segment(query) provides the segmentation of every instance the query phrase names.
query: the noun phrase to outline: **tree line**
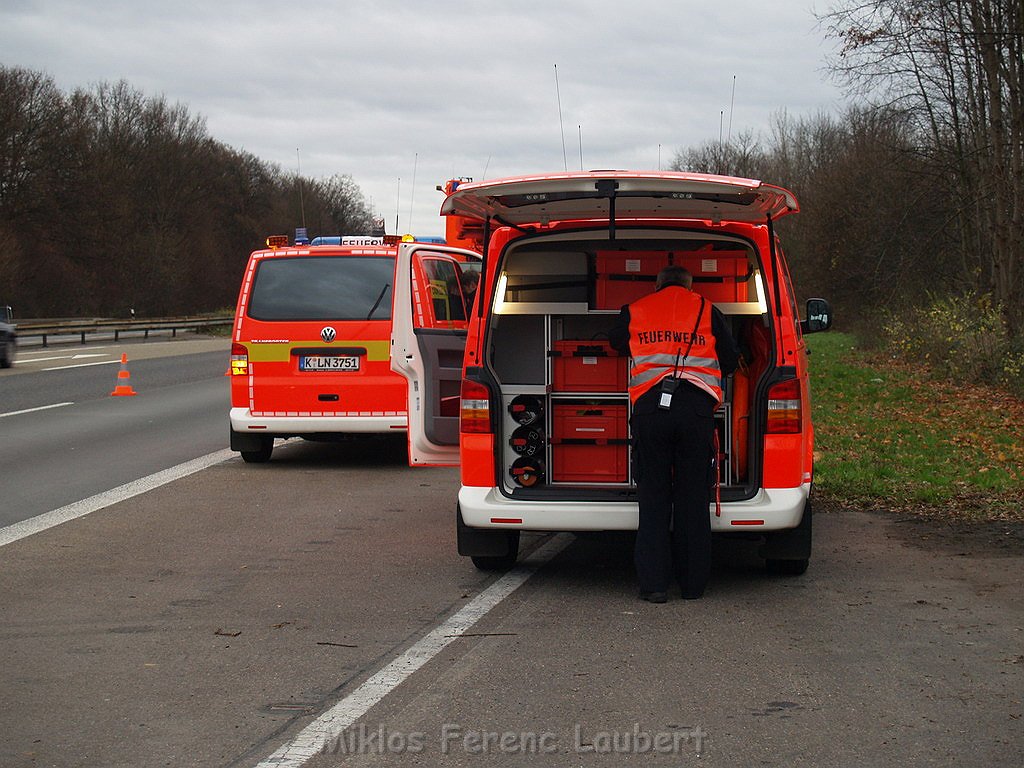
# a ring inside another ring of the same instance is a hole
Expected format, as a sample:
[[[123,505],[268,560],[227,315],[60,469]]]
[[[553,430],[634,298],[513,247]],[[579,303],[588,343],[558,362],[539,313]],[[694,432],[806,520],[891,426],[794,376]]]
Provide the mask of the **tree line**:
[[[856,104],[841,115],[794,116],[778,113],[768,138],[742,134],[735,140],[681,150],[674,159],[673,168],[765,179],[794,190],[803,205],[800,215],[779,223],[800,290],[828,295],[849,327],[875,332],[884,318],[958,297],[998,308],[1004,335],[1019,349],[1024,337],[1024,140],[1024,4],[1017,0],[843,0],[821,19],[840,48],[829,66]]]
[[[289,233],[304,218],[312,234],[370,234],[375,225],[361,191],[351,177],[340,175],[318,180],[302,178],[211,138],[202,119],[160,97],[148,97],[123,81],[65,93],[45,74],[21,68],[0,67],[0,303],[13,304],[19,317],[123,316],[133,309],[139,317],[212,311],[234,305],[247,255],[271,234]]]

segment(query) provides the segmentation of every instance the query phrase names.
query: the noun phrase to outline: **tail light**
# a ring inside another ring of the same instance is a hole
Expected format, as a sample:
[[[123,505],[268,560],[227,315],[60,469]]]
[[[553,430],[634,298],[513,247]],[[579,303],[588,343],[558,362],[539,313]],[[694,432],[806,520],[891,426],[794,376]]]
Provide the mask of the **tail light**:
[[[770,387],[768,394],[767,432],[775,434],[793,434],[801,432],[801,400],[800,383],[798,379],[790,379],[777,383]]]
[[[232,376],[241,375],[249,375],[247,349],[244,345],[235,343],[231,347],[230,370]]]
[[[486,434],[491,432],[490,401],[490,389],[483,384],[467,379],[463,379],[461,388],[460,417],[460,429],[462,433]]]

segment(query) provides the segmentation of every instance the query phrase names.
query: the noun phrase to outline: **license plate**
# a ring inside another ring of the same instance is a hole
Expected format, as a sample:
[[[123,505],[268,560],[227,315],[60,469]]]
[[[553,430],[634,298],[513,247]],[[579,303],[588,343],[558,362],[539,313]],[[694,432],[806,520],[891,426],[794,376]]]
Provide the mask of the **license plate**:
[[[315,356],[300,356],[300,370],[305,371],[358,371],[360,367],[360,357],[354,356],[319,355]]]

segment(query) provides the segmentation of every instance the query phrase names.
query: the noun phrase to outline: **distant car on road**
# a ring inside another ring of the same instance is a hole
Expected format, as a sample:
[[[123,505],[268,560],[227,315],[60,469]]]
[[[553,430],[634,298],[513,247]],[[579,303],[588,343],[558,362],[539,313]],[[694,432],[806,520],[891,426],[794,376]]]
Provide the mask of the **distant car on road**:
[[[11,306],[6,306],[0,307],[0,344],[0,368],[9,368],[13,366],[16,346],[16,327],[13,322],[13,314]]]

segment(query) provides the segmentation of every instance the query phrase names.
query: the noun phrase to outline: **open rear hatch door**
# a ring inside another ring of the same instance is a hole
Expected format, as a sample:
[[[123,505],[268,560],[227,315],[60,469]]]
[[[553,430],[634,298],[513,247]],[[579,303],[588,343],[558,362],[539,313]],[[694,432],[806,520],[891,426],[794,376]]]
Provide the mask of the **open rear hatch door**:
[[[759,224],[799,210],[795,196],[787,190],[755,180],[711,175],[669,172],[595,171],[519,177],[461,184],[442,204],[441,213],[517,226],[575,220],[609,219],[613,222],[628,219],[690,219],[717,222],[737,221]]]

